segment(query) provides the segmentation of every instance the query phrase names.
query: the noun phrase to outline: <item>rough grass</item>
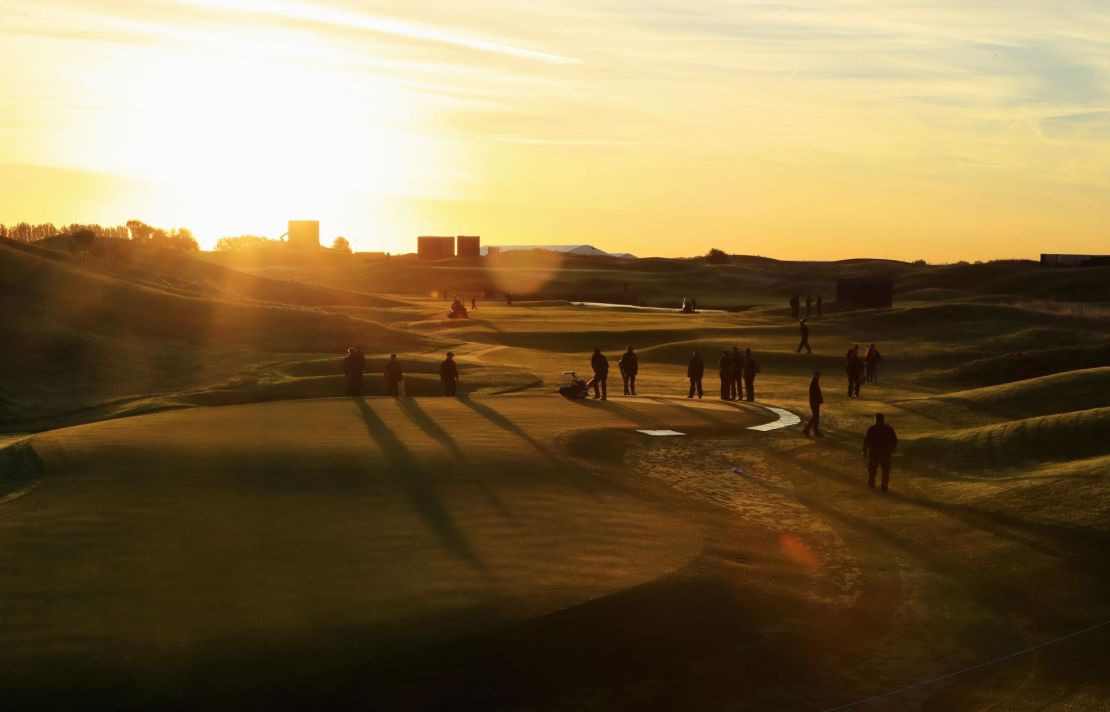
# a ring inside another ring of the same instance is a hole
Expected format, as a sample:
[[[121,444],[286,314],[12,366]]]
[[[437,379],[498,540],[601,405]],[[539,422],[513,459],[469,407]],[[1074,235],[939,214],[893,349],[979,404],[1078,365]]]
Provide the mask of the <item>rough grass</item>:
[[[995,424],[919,436],[908,441],[905,446],[908,451],[951,469],[957,469],[974,474],[982,474],[984,468],[1010,467],[1030,463],[1079,459],[1105,454],[1108,446],[1105,434],[1110,424],[1110,406],[1014,420]]]

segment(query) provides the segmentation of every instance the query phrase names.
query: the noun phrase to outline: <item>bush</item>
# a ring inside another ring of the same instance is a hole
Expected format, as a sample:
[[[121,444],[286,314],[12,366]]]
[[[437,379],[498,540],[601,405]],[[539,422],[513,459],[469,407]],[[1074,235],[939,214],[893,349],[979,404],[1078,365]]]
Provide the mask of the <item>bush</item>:
[[[731,262],[730,256],[722,250],[712,247],[706,255],[706,262],[709,264],[727,264]]]

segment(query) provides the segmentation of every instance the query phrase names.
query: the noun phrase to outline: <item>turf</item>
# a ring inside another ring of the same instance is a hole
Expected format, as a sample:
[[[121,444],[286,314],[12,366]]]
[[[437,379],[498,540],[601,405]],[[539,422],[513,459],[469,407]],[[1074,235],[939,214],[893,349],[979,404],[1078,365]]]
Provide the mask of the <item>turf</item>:
[[[187,257],[116,245],[118,261],[2,242],[3,331],[17,347],[0,350],[0,640],[0,690],[14,708],[727,709],[827,709],[1021,650],[1110,617],[1110,500],[1108,288],[1104,270],[1042,270],[1028,262],[933,267],[873,260],[804,264],[743,257],[723,266],[692,260],[617,261],[522,254],[492,261],[205,255]],[[1092,709],[1110,696],[1104,674],[1109,628],[898,695],[885,703],[889,709]],[[860,449],[863,432],[881,410],[902,438],[890,495],[868,490]],[[718,402],[717,356],[732,345],[752,348],[761,365],[755,405]],[[807,384],[814,368],[824,371],[823,440],[806,439],[796,427],[761,433],[746,428],[777,418],[759,402],[807,415]],[[831,300],[837,276],[892,275],[898,287],[892,310],[855,310]],[[567,401],[552,394],[567,369],[587,374],[592,347],[603,347],[612,364],[608,401]],[[849,344],[876,342],[884,354],[878,380],[850,401],[844,393],[843,358]],[[794,290],[824,293],[827,313],[812,322],[813,354],[796,354],[797,329],[784,304]],[[674,306],[685,295],[732,311],[689,315],[568,305],[567,299]],[[490,287],[518,292],[515,306],[483,297],[469,321],[447,321],[442,289],[470,295]],[[368,352],[365,398],[342,398],[341,353],[356,342]],[[639,397],[622,397],[615,359],[631,343],[640,354]],[[391,351],[405,364],[408,400],[385,399],[381,371]],[[455,351],[462,375],[459,399],[441,398],[437,365],[447,349]],[[705,399],[686,400],[685,363],[695,347],[706,361]],[[635,430],[680,429],[684,437],[648,438]]]

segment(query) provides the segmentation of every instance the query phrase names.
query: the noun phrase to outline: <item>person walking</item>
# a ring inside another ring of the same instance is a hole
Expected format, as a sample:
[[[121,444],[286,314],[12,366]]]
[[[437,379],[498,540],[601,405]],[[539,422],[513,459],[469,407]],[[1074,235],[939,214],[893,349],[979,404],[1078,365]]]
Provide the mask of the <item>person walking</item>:
[[[354,380],[354,369],[353,365],[354,359],[354,347],[349,347],[343,360],[342,368],[346,382],[346,394],[350,396],[356,396],[361,394],[356,391]]]
[[[739,401],[743,399],[743,369],[744,361],[743,356],[739,351],[737,347],[733,346],[730,353],[732,367],[730,385],[730,400]]]
[[[874,343],[869,345],[864,357],[865,371],[866,382],[870,384],[878,382],[878,367],[882,357]]]
[[[856,344],[848,350],[846,357],[846,371],[848,383],[848,397],[860,397],[860,385],[863,373],[863,363],[859,356],[859,345]]]
[[[587,384],[587,388],[593,388],[594,392],[593,399],[607,400],[607,378],[609,367],[608,359],[602,354],[600,348],[595,348],[591,360],[591,364],[594,374],[593,379]]]
[[[750,348],[746,348],[744,353],[743,376],[747,402],[753,402],[755,393],[754,388],[754,384],[756,376],[761,370],[759,363],[753,356]]]
[[[693,350],[691,357],[688,364],[687,376],[690,382],[688,398],[694,398],[695,390],[699,399],[703,397],[702,381],[704,373],[704,364],[702,358],[697,350]]]
[[[818,317],[823,317],[823,305],[822,298],[821,294],[818,294],[816,300],[816,308]]]
[[[732,377],[732,358],[730,352],[726,350],[721,352],[719,363],[719,374],[721,386],[721,400],[731,400],[730,392]]]
[[[636,378],[638,371],[638,359],[631,345],[629,345],[626,351],[621,357],[618,363],[623,383],[624,395],[636,396],[635,385]]]
[[[472,296],[471,301],[471,309],[476,311],[477,310],[476,297],[477,296]]]
[[[388,361],[384,372],[388,395],[395,397],[399,397],[399,388],[401,388],[403,383],[403,369],[401,364],[398,360],[396,354],[391,354],[389,361]]]
[[[891,457],[897,446],[897,435],[893,428],[886,424],[883,413],[877,413],[875,417],[875,423],[867,430],[863,445],[863,454],[868,462],[868,486],[874,489],[877,470],[881,468],[882,472],[881,489],[883,494],[887,494],[891,467]]]
[[[809,421],[803,429],[804,434],[808,437],[811,429],[816,437],[824,437],[819,428],[820,418],[820,409],[823,402],[823,396],[820,385],[821,371],[814,371],[814,372],[809,388],[809,403],[811,412],[811,416]]]
[[[806,349],[807,353],[813,353],[809,344],[809,328],[804,317],[799,320],[799,327],[801,339],[796,351],[796,353],[800,353],[803,347]]]
[[[459,373],[457,365],[455,361],[453,352],[447,352],[445,360],[440,365],[440,374],[441,380],[444,386],[446,396],[451,397],[456,396],[457,385],[459,378]]]

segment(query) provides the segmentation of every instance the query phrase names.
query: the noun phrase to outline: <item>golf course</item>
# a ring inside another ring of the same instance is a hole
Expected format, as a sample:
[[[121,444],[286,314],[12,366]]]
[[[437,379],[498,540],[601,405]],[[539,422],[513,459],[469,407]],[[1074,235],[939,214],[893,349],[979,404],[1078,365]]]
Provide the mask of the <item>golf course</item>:
[[[96,254],[74,252],[62,236],[29,244],[0,239],[0,694],[0,709],[741,710],[1093,710],[1110,704],[1110,267],[1050,269],[1025,260],[942,265],[868,259],[792,263],[757,257],[628,260],[533,251],[441,260],[267,251],[184,254],[120,240]],[[862,438],[879,412],[898,433],[889,493],[868,488]],[[720,400],[716,359],[731,347],[750,348],[760,367],[753,402]],[[836,301],[837,279],[881,276],[895,283],[891,308],[856,308]],[[556,392],[570,371],[589,379],[595,346],[609,358],[608,400],[567,399]],[[884,355],[876,382],[847,398],[844,352],[875,343]],[[823,295],[823,313],[809,318],[811,353],[798,353],[799,327],[787,304],[793,293]],[[345,396],[342,356],[355,344],[366,354],[365,396]],[[804,436],[810,378],[822,371],[821,438]],[[616,360],[631,345],[639,357],[637,396],[623,396]],[[704,398],[688,398],[687,362],[696,348],[705,360]],[[382,374],[391,353],[404,365],[405,398],[389,397]],[[460,367],[459,396],[444,397],[438,368],[449,350]],[[445,317],[455,295],[473,309],[465,320]],[[696,297],[699,313],[679,313],[683,297]]]

